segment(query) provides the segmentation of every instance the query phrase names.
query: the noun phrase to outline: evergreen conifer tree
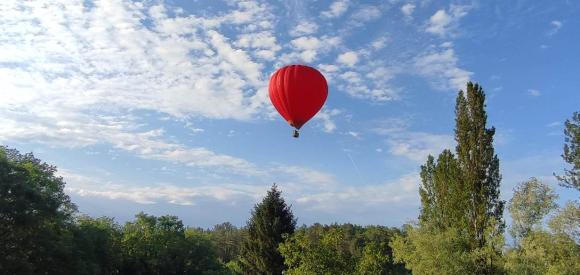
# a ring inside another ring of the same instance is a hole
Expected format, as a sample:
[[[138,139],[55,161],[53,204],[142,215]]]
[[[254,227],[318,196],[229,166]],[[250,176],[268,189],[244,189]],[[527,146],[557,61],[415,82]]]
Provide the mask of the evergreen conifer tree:
[[[284,259],[278,250],[279,245],[283,240],[284,234],[293,234],[295,229],[296,221],[289,206],[285,202],[275,183],[260,204],[257,204],[252,211],[252,216],[248,222],[247,227],[248,233],[242,247],[239,262],[244,274],[281,274],[285,268],[284,263]]]

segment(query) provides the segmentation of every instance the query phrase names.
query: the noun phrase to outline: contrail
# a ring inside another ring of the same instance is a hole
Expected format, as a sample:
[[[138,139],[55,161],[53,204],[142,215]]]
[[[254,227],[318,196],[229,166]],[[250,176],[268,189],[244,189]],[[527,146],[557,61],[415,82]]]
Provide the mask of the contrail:
[[[353,166],[354,167],[360,182],[362,183],[362,175],[358,167],[351,156],[346,150],[345,152],[347,156],[350,160]]]

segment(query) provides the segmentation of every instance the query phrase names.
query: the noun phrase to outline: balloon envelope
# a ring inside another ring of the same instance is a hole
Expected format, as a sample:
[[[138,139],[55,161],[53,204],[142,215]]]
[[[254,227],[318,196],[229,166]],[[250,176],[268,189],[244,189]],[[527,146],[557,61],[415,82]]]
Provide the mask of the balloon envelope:
[[[269,85],[269,96],[272,103],[281,116],[294,128],[299,129],[321,109],[326,100],[328,93],[328,88],[326,80],[322,74],[317,70],[311,67],[303,65],[290,65],[279,69],[272,75]]]

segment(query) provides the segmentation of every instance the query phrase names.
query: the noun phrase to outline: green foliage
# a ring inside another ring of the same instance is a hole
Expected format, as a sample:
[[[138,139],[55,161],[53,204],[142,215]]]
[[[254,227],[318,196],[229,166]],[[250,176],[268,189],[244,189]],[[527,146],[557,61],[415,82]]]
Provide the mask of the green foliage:
[[[399,236],[395,237],[391,244],[393,251],[395,262],[402,263],[415,274],[473,274],[474,267],[469,252],[469,241],[465,234],[461,234],[457,228],[449,228],[443,231],[432,229],[425,226],[419,227],[408,226],[406,229],[406,236]]]
[[[72,213],[77,210],[63,191],[64,185],[63,179],[55,175],[56,167],[46,164],[37,159],[31,154],[22,155],[18,151],[0,147],[0,273],[4,274],[55,273],[68,273],[67,264],[70,260],[71,235],[69,229],[72,222]]]
[[[208,232],[209,236],[212,242],[216,248],[218,257],[225,263],[231,262],[237,258],[240,253],[241,248],[244,237],[245,231],[246,230],[240,229],[228,222],[216,225]]]
[[[303,228],[295,233],[293,237],[289,239],[279,247],[286,260],[285,262],[289,268],[285,274],[302,274],[306,275],[311,274],[337,274],[350,274],[354,273],[356,265],[352,255],[348,249],[349,245],[348,241],[342,228],[333,227],[325,231],[323,235],[311,237],[309,233]]]
[[[499,170],[499,159],[495,153],[493,145],[494,127],[486,128],[487,116],[485,109],[485,94],[481,86],[468,82],[465,94],[462,90],[457,97],[455,139],[457,143],[456,149],[462,187],[458,189],[466,194],[457,194],[463,198],[467,197],[467,206],[464,210],[468,224],[468,232],[470,240],[470,248],[475,249],[485,247],[487,242],[485,232],[489,226],[494,225],[499,227],[498,234],[502,233],[503,223],[502,219],[504,203],[499,197],[501,176]],[[480,272],[486,273],[485,269]]]
[[[122,237],[122,231],[120,226],[115,223],[113,219],[105,217],[94,219],[86,216],[82,216],[76,219],[76,226],[72,228],[74,246],[73,250],[74,260],[71,264],[75,274],[118,274],[121,263],[122,248],[119,243]]]
[[[278,246],[283,240],[283,235],[294,233],[296,222],[289,206],[287,206],[275,184],[274,184],[260,204],[257,204],[252,211],[252,216],[248,222],[247,227],[247,237],[243,243],[239,260],[239,264],[244,274],[281,274],[285,268],[284,263],[284,259],[278,250]]]
[[[558,210],[558,212],[549,222],[549,226],[552,231],[558,234],[566,235],[580,244],[580,203],[577,201],[569,201],[564,208]]]
[[[468,82],[466,92],[460,91],[457,97],[455,126],[456,156],[449,150],[444,150],[436,159],[429,155],[425,165],[421,166],[421,174],[422,184],[419,190],[421,198],[421,211],[418,227],[409,226],[407,237],[397,237],[392,243],[396,259],[417,274],[491,274],[501,272],[501,248],[503,244],[503,223],[502,218],[504,203],[499,197],[499,188],[501,177],[499,170],[499,160],[494,150],[493,144],[494,128],[487,128],[487,115],[485,109],[485,94],[479,85]]]
[[[393,236],[399,234],[399,230],[376,226],[362,227],[349,224],[325,226],[317,224],[310,227],[302,227],[291,236],[287,236],[286,241],[280,245],[280,251],[285,258],[288,269],[285,274],[406,274],[406,270],[400,265],[394,264],[391,259],[391,250],[388,243]]]
[[[496,252],[503,246],[504,240],[502,234],[496,234],[491,230],[496,230],[497,227],[493,226],[488,227],[485,233],[489,240],[484,247],[473,250],[470,249],[471,241],[466,233],[460,229],[451,227],[443,230],[427,226],[416,226],[406,225],[405,235],[396,236],[391,243],[393,250],[394,259],[396,263],[402,263],[415,274],[478,274],[478,266],[483,262],[487,266],[490,273],[495,274],[501,273],[502,265],[501,255]]]
[[[565,170],[565,174],[562,176],[556,176],[562,186],[576,189],[580,191],[580,112],[574,112],[574,113],[571,119],[566,120],[564,132],[565,134],[565,142],[562,157],[568,164],[572,165],[571,170]]]
[[[580,274],[580,246],[574,240],[563,234],[551,234],[542,230],[537,230],[529,233],[526,237],[522,239],[520,248],[512,250],[507,253],[505,267],[509,274],[524,274],[528,275],[537,274],[569,275]]]
[[[508,209],[512,218],[512,225],[510,229],[510,232],[516,241],[520,240],[529,234],[533,228],[535,226],[539,225],[544,217],[552,210],[557,208],[555,201],[558,197],[550,187],[542,183],[535,178],[531,178],[530,180],[520,183],[514,190],[514,194],[509,203]]]
[[[359,261],[357,267],[357,274],[366,275],[382,275],[389,274],[389,268],[392,263],[391,256],[384,252],[389,250],[388,243],[380,243],[372,242],[365,245],[362,256]]]
[[[123,238],[121,242],[123,247],[123,262],[120,273],[129,274],[214,274],[225,271],[217,259],[215,251],[209,238],[201,230],[186,229],[178,218],[174,216],[166,216],[156,217],[141,213],[136,216],[136,221],[127,223],[123,228]]]
[[[448,150],[444,150],[439,156],[435,163],[433,156],[429,156],[425,165],[421,166],[421,174],[422,184],[419,189],[422,205],[420,217],[420,221],[426,224],[442,229],[450,227],[461,228],[467,227],[467,217],[464,209],[468,206],[468,194],[465,190],[465,187],[461,180],[458,163],[454,155]]]

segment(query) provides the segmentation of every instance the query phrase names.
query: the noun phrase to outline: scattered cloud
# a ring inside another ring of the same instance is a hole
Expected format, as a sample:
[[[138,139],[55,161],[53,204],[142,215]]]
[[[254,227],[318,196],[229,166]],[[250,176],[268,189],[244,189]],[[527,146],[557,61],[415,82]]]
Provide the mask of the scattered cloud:
[[[314,118],[321,121],[322,123],[322,128],[324,132],[329,133],[333,133],[336,129],[337,128],[336,124],[332,118],[342,113],[342,111],[338,109],[331,109],[323,108]]]
[[[441,37],[445,37],[453,35],[458,25],[459,20],[466,15],[471,7],[469,6],[451,5],[448,10],[441,9],[436,12],[430,18],[427,24],[425,31],[434,34],[438,35]]]
[[[296,62],[294,61],[300,60],[307,63],[311,63],[316,60],[321,52],[327,52],[336,47],[340,44],[340,38],[336,37],[330,37],[324,36],[320,38],[313,36],[301,36],[290,41],[292,46],[295,51],[282,56],[280,58],[281,61],[286,64]]]
[[[528,95],[533,97],[537,97],[541,95],[541,92],[539,90],[535,89],[528,89],[527,91]]]
[[[333,212],[340,211],[351,208],[355,208],[361,211],[366,211],[370,207],[376,207],[382,205],[394,203],[405,203],[411,205],[418,205],[418,199],[417,192],[420,181],[418,174],[407,174],[396,180],[388,181],[384,184],[355,186],[340,185],[333,189],[320,191],[313,193],[306,193],[302,194],[296,198],[298,204],[311,210],[317,210],[325,212]]]
[[[348,66],[351,67],[355,65],[358,61],[358,55],[356,52],[352,51],[349,51],[339,55],[337,59],[337,62]]]
[[[389,41],[388,37],[382,36],[384,37],[380,37],[372,42],[371,45],[374,50],[379,50],[385,47],[385,46]]]
[[[438,89],[443,90],[453,90],[457,91],[465,88],[465,84],[469,81],[471,76],[473,73],[459,67],[458,66],[458,59],[453,49],[448,43],[439,47],[431,48],[425,52],[416,57],[414,66],[419,74],[430,79],[433,86]]]
[[[563,24],[562,22],[557,20],[554,20],[550,22],[551,29],[548,33],[548,35],[554,35],[562,28]]]
[[[188,206],[195,205],[200,201],[210,199],[225,202],[230,202],[242,199],[250,198],[256,200],[267,189],[263,186],[236,184],[205,185],[192,187],[186,187],[168,183],[164,183],[153,185],[149,185],[124,183],[115,183],[103,178],[93,177],[83,175],[67,170],[61,170],[57,173],[63,177],[66,183],[65,191],[70,194],[74,194],[84,197],[93,197],[104,198],[114,200],[124,200],[142,204],[150,204],[165,203]]]
[[[357,139],[360,139],[360,133],[352,131],[348,131],[347,134]]]
[[[290,31],[290,36],[296,36],[294,37],[314,34],[318,30],[318,26],[316,23],[309,21],[301,21],[295,28]]]
[[[334,18],[339,17],[344,14],[347,10],[349,6],[349,1],[347,0],[337,0],[330,5],[329,10],[321,12],[321,16],[327,18]]]
[[[366,22],[378,19],[382,16],[381,10],[379,7],[373,6],[367,5],[369,6],[363,6],[361,7],[356,11],[352,14],[352,19],[354,19],[356,23],[357,22]]]
[[[404,157],[419,163],[421,163],[425,161],[428,155],[436,155],[445,149],[451,149],[455,146],[453,136],[442,134],[436,134],[409,130],[409,123],[407,120],[399,119],[388,119],[378,123],[378,126],[372,130],[378,134],[386,137],[385,143],[389,146],[389,151],[392,155]]]
[[[416,7],[416,5],[412,3],[407,3],[401,7],[401,11],[406,18],[412,18],[412,15]]]

